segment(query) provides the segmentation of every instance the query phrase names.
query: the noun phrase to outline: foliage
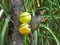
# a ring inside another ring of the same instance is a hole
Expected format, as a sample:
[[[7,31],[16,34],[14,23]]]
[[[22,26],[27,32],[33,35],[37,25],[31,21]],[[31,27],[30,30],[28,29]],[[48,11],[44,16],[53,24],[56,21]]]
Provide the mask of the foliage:
[[[60,0],[29,0],[23,1],[25,0],[19,0],[21,1],[20,6],[21,10],[23,11],[27,11],[32,15],[36,14],[35,13],[35,11],[39,10],[40,11],[41,21],[40,26],[37,30],[37,34],[38,40],[37,39],[38,43],[37,45],[59,45],[60,39],[60,27],[59,29],[60,25]],[[0,44],[2,45],[6,44],[4,45],[12,45],[12,31],[13,33],[12,29],[13,30],[12,26],[13,28],[13,24],[12,17],[13,17],[10,11],[12,6],[11,7],[11,3],[10,0],[0,0],[0,14],[2,9],[3,9],[3,11],[0,17]],[[29,45],[30,44],[30,40],[28,36],[26,38],[26,44]]]

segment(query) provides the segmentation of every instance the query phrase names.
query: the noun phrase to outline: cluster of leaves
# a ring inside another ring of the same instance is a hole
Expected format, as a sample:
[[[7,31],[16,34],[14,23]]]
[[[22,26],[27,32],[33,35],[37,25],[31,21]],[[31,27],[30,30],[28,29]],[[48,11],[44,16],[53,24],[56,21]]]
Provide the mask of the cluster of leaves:
[[[20,0],[22,2],[20,3],[20,7],[22,11],[27,11],[30,12],[31,14],[34,15],[36,10],[39,10],[40,11],[40,14],[42,19],[41,19],[41,24],[40,24],[40,27],[37,29],[37,33],[38,35],[37,35],[38,39],[34,41],[37,41],[38,42],[37,44],[39,45],[59,45],[60,39],[59,39],[60,38],[60,34],[59,33],[60,33],[60,28],[59,27],[60,27],[60,0]],[[11,9],[11,3],[10,0],[0,0],[0,14],[2,9],[3,11],[0,17],[0,43],[2,45],[6,44],[6,45],[12,45],[12,33],[13,31],[12,30],[14,29],[12,27],[14,26],[12,25],[12,20],[11,20],[12,15],[11,15],[10,10]],[[27,45],[29,45],[30,41],[29,37],[27,36]],[[11,26],[12,26],[12,27]]]

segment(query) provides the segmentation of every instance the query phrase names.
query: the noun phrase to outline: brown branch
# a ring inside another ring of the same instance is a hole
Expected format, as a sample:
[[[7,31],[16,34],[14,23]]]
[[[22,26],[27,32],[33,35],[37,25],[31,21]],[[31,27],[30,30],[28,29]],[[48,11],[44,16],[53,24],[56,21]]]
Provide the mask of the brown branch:
[[[27,11],[27,6],[25,0],[22,0],[22,2],[24,6],[24,11]]]
[[[30,39],[30,45],[34,45],[33,36],[32,31],[29,35]]]
[[[19,32],[18,30],[19,26],[20,25],[18,20],[20,12],[21,12],[20,9],[20,0],[11,0],[12,7],[12,11],[14,24],[14,28],[12,36],[13,44],[14,45],[23,45],[23,37]]]

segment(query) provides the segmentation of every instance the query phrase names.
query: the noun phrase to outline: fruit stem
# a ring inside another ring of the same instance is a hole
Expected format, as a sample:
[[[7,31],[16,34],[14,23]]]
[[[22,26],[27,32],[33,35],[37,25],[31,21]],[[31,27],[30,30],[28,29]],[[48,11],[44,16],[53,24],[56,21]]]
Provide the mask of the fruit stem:
[[[24,35],[24,45],[26,45],[26,35]]]

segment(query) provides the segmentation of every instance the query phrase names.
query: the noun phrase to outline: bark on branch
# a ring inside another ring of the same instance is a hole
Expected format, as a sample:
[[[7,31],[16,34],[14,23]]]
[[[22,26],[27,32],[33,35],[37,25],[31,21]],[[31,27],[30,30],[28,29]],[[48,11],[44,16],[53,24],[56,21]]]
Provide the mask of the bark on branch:
[[[14,23],[14,28],[12,37],[13,43],[13,45],[23,45],[23,36],[19,33],[18,29],[20,25],[18,20],[20,12],[21,12],[20,9],[20,0],[11,0],[12,7],[12,11]]]

